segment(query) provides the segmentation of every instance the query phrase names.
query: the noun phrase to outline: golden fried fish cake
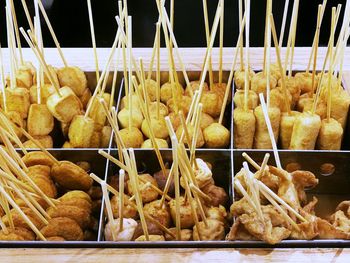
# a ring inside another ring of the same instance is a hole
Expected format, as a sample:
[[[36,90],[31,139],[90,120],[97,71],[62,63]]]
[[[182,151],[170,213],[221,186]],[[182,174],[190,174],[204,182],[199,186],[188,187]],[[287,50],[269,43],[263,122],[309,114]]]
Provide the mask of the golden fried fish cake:
[[[81,168],[73,163],[69,161],[60,161],[59,163],[52,166],[51,175],[55,182],[56,182],[63,187],[70,190],[85,190],[85,191],[89,190],[92,185],[93,181],[87,173]]]
[[[75,206],[73,206],[58,204],[55,209],[54,207],[49,207],[47,210],[48,215],[52,218],[65,217],[69,218],[73,220],[78,223],[78,224],[83,230],[88,225],[90,220],[90,216],[89,211],[83,209]]]
[[[74,190],[66,193],[62,196],[59,199],[59,200],[64,202],[69,200],[82,199],[83,199],[91,203],[92,201],[90,197],[86,192],[78,190]]]
[[[47,156],[44,152],[38,151],[34,151],[28,153],[22,157],[23,162],[25,163],[27,167],[33,166],[36,165],[46,165],[51,167],[54,163],[54,161]]]
[[[56,237],[61,237],[65,240],[70,241],[82,241],[84,237],[83,232],[79,225],[72,219],[65,217],[55,217],[57,218],[52,218],[49,222],[49,224],[45,226],[40,230],[43,235],[47,238]]]
[[[29,173],[28,171],[28,176],[30,177],[37,174],[43,175],[47,177],[49,179],[51,179],[50,174],[51,171],[51,167],[46,165],[34,165],[29,167],[28,166]]]

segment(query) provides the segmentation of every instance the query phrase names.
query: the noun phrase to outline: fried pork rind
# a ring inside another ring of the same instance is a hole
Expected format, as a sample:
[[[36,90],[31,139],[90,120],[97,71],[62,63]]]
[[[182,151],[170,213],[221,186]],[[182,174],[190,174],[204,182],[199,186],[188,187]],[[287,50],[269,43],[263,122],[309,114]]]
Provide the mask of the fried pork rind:
[[[87,191],[92,185],[93,181],[87,173],[83,169],[71,162],[67,161],[60,161],[59,163],[52,166],[51,175],[55,182],[67,189],[72,190],[82,190]]]
[[[44,152],[40,151],[32,151],[34,152],[29,152],[21,158],[27,167],[33,166],[36,165],[44,165],[49,166],[51,167],[54,163],[54,161],[47,156]]]
[[[106,241],[114,241],[113,238],[112,232],[113,230],[112,224],[114,225],[114,229],[118,232],[115,233],[116,240],[115,241],[131,241],[138,223],[134,220],[129,218],[123,218],[123,230],[119,232],[120,218],[116,219],[112,222],[108,222],[105,227],[104,234],[105,232],[105,237]]]
[[[298,170],[291,173],[293,183],[295,187],[298,194],[298,197],[301,203],[301,205],[305,205],[307,200],[307,197],[304,189],[307,188],[309,189],[315,187],[318,183],[319,181],[313,173],[308,171],[307,171]]]
[[[144,208],[144,212],[148,213],[149,215],[160,223],[164,226],[168,228],[171,224],[171,217],[168,205],[164,203],[163,207],[160,207],[160,200],[157,200],[153,201],[144,205],[143,210]]]
[[[72,219],[64,217],[56,217],[58,218],[53,218],[49,220],[49,224],[45,226],[40,230],[43,235],[47,238],[59,236],[68,241],[82,241],[84,237],[83,232],[79,225]]]
[[[220,205],[217,207],[211,207],[206,210],[205,213],[208,219],[214,219],[221,222],[226,226],[227,222],[226,218],[227,216],[227,212],[224,206]]]
[[[200,236],[199,236],[197,227],[196,224],[193,228],[193,240],[197,241],[204,240],[204,241],[223,240],[225,237],[225,231],[224,224],[220,221],[213,219],[207,219],[207,227],[203,221],[199,222],[198,227],[199,225]]]
[[[227,234],[225,239],[230,241],[234,240],[253,241],[257,240],[257,238],[252,235],[245,229],[243,224],[240,222],[239,218],[236,218],[234,223],[231,227],[229,233]]]

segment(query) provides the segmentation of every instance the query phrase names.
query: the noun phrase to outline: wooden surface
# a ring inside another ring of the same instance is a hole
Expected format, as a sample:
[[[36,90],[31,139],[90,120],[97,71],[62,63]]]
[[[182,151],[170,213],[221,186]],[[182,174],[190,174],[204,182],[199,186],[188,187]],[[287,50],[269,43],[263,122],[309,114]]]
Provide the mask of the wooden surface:
[[[170,262],[180,263],[187,262],[214,262],[218,263],[223,262],[296,262],[300,263],[307,262],[319,263],[326,262],[350,262],[350,249],[318,249],[313,249],[49,249],[0,249],[0,262],[4,262],[8,263],[13,262],[45,262],[49,263],[60,262],[73,262],[77,263],[84,262],[120,262],[147,263]]]
[[[149,263],[166,262],[253,262],[311,262],[315,263],[326,262],[350,262],[350,249],[339,249],[335,248],[321,249],[316,248],[310,249],[201,249],[96,249],[0,249],[0,262],[95,262],[110,262],[114,261],[123,262],[145,262]],[[64,54],[69,64],[78,66],[85,71],[95,71],[94,67],[93,54],[91,49],[76,49],[64,48]],[[180,51],[187,70],[196,71],[200,71],[205,52],[204,48],[192,48],[190,49],[181,49]],[[310,48],[296,48],[293,70],[305,70],[310,51]],[[250,58],[253,69],[258,70],[262,68],[262,48],[251,48],[250,53]],[[58,67],[63,65],[55,49],[45,49],[46,59],[48,63]],[[349,84],[345,85],[350,87],[350,50],[348,47],[345,53],[344,68],[344,81]],[[135,58],[143,57],[146,69],[150,59],[151,49],[137,48],[133,49]],[[233,48],[225,48],[223,54],[224,70],[230,70],[234,52]],[[98,49],[100,67],[103,67],[108,57],[109,49],[107,48]],[[161,56],[161,66],[162,70],[168,70],[166,52],[162,49]],[[325,48],[319,48],[318,69],[322,66],[325,52]],[[24,56],[26,61],[36,61],[30,50],[24,49]],[[218,69],[218,61],[217,59],[218,49],[213,49],[213,70]],[[3,49],[5,70],[9,68],[7,50]],[[272,51],[272,62],[275,55]]]
[[[91,48],[63,48],[64,55],[69,64],[79,66],[85,71],[95,71],[95,65],[93,57],[93,52]],[[180,51],[181,56],[187,70],[197,71],[201,69],[205,53],[205,48],[181,48]],[[293,67],[294,70],[305,70],[307,66],[310,53],[310,48],[306,47],[295,47],[295,53]],[[263,48],[250,48],[250,62],[253,69],[258,70],[262,68],[263,58]],[[56,49],[46,47],[45,52],[46,61],[51,64],[57,67],[63,66],[63,64],[59,57]],[[150,48],[133,48],[133,53],[136,60],[142,56],[143,59],[147,70],[152,51]],[[223,70],[230,70],[232,64],[234,53],[234,48],[224,48],[223,53]],[[98,48],[97,52],[99,59],[100,70],[104,67],[109,53],[110,48]],[[166,49],[161,49],[161,69],[166,70],[168,69]],[[325,51],[324,47],[319,47],[317,67],[318,69],[322,68],[322,64],[324,59]],[[344,71],[350,70],[350,47],[345,50]],[[216,47],[212,52],[213,59],[212,61],[214,70],[218,70],[218,50]],[[24,59],[27,61],[36,61],[35,57],[30,49],[24,49]],[[9,69],[8,56],[8,51],[4,47],[3,51],[5,71]],[[272,61],[276,61],[274,49],[271,53]],[[282,59],[284,57],[285,48],[282,51]],[[177,69],[181,69],[178,63],[176,63]],[[120,68],[123,66],[120,63]]]

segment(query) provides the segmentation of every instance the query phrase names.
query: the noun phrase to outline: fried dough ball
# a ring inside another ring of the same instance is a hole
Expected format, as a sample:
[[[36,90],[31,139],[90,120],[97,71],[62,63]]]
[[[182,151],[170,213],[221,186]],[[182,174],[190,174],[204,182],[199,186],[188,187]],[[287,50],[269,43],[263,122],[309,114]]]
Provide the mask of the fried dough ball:
[[[207,227],[204,222],[199,222],[199,226],[200,236],[196,225],[193,227],[193,240],[197,241],[204,240],[210,241],[217,240],[223,240],[225,237],[225,231],[223,223],[217,220],[211,219],[207,219],[207,225],[208,223]]]
[[[348,93],[344,90],[342,89],[337,92],[333,92],[331,98],[331,117],[338,121],[341,125],[343,129],[345,129],[349,110],[350,101],[350,97]]]
[[[209,114],[205,113],[202,112],[200,122],[200,129],[203,130],[209,126],[213,123],[214,123],[214,120]]]
[[[332,118],[328,119],[330,120],[326,119],[322,120],[321,125],[321,127],[318,135],[317,144],[317,148],[321,150],[340,150],[341,148],[342,139],[343,135],[343,129],[340,123],[336,120]]]
[[[68,241],[82,241],[84,237],[83,232],[79,225],[73,220],[69,218],[63,217],[57,217],[49,220],[49,224],[40,229],[40,232],[47,238],[59,236]]]
[[[256,129],[254,139],[254,148],[259,149],[271,149],[272,145],[267,127],[261,106],[257,106],[259,107],[255,108],[254,112],[256,119]],[[279,140],[278,139],[279,131],[280,119],[281,113],[279,108],[269,107],[268,109],[268,113],[272,128],[274,135],[275,141]]]
[[[139,189],[142,199],[143,203],[148,203],[157,199],[158,195],[158,192],[150,186],[146,186],[145,188],[145,183],[140,180],[139,181]],[[156,187],[158,187],[157,182],[150,174],[142,174],[138,176],[145,180],[145,182],[149,182]],[[131,196],[135,194],[132,184],[131,185],[130,179],[127,183],[127,186],[128,192]]]
[[[132,94],[132,108],[136,108],[140,110],[140,104],[138,96],[136,94]],[[128,107],[129,96],[125,96],[121,99],[120,106],[120,110]]]
[[[100,147],[103,148],[108,148],[109,145],[112,132],[112,128],[109,126],[104,126],[102,129],[101,134]]]
[[[162,208],[161,206],[160,208],[160,200],[156,200],[149,203],[145,204],[143,208],[145,213],[146,212],[156,220],[166,227],[170,227],[171,223],[171,217],[168,205],[164,203]]]
[[[118,114],[118,120],[122,128],[126,128],[129,127],[130,111],[129,109],[125,108],[123,108]],[[132,108],[132,119],[131,123],[133,127],[140,128],[144,119],[144,118],[141,111],[140,110],[136,108]]]
[[[155,173],[153,176],[157,182],[158,185],[161,190],[163,191],[165,187],[166,183],[167,180],[170,172],[170,169],[165,169],[166,173],[165,176],[162,170],[161,170]],[[175,190],[174,181],[171,181],[170,184],[168,192],[169,197],[170,196],[174,196]]]
[[[276,107],[280,109],[282,113],[283,112],[288,112],[291,108],[292,99],[292,95],[290,94],[289,90],[286,90],[286,97],[282,88],[280,87],[276,87],[275,89],[271,90],[270,95],[270,107]]]
[[[255,130],[256,121],[255,116],[252,110],[244,111],[246,110],[238,108],[233,111],[234,114],[233,118],[234,124],[234,136],[233,134],[235,148],[240,149],[250,149],[254,146],[253,145]]]
[[[124,218],[128,218],[137,219],[138,217],[138,212],[136,208],[135,208],[126,202],[130,197],[126,195],[124,195],[124,201],[123,216]],[[111,202],[111,206],[114,218],[119,218],[119,196],[114,195],[111,199],[110,202]],[[133,201],[129,201],[132,202],[136,207],[136,203]]]
[[[151,102],[149,106],[149,113],[151,118],[157,118],[157,102]],[[160,117],[164,117],[168,115],[169,113],[168,107],[164,104],[160,102],[159,105],[159,113]]]
[[[180,196],[179,200],[180,204],[180,220],[181,228],[191,228],[195,224],[194,220],[194,217],[192,213],[191,207],[188,201],[183,198],[185,197],[181,196]],[[176,203],[175,199],[172,199],[169,203],[170,211],[173,221],[174,222],[176,222]],[[197,204],[195,201],[194,205],[196,209],[198,211]],[[197,212],[199,218],[200,220],[200,214]]]
[[[185,116],[186,115],[187,115],[189,111],[192,102],[192,98],[188,96],[182,96],[180,101],[178,102],[177,106],[179,111],[182,110]],[[172,98],[167,101],[167,107],[168,107],[170,112],[176,112],[175,108],[174,99]]]
[[[53,85],[49,84],[45,84],[41,86],[41,103],[46,104],[48,97],[49,97],[57,91],[55,89]],[[30,89],[30,103],[33,104],[38,103],[37,88],[36,84],[35,86],[34,84]]]
[[[33,241],[35,240],[35,236],[34,232],[25,228],[21,227],[16,227],[13,229],[8,229],[8,231],[10,232],[6,233],[2,230],[0,232],[0,240],[5,241]]]
[[[312,92],[312,73],[304,72],[299,72],[295,74],[295,78],[298,82],[300,87],[301,93],[302,94]],[[314,88],[317,87],[317,80],[315,76],[314,83]]]
[[[206,212],[205,212],[208,219],[213,219],[223,223],[225,226],[227,222],[227,220],[226,222],[227,212],[224,206],[220,205],[217,207],[213,207],[213,206],[207,209]]]
[[[74,93],[71,88],[65,86],[59,89],[60,95],[56,92],[49,96],[46,103],[49,110],[53,116],[57,119],[62,122],[68,123],[72,120],[74,116],[80,114],[82,109],[82,105],[78,97]]]
[[[112,221],[113,222],[109,221],[105,226],[104,232],[106,241],[131,241],[138,223],[134,220],[130,218],[123,218],[123,230],[119,232],[120,226],[120,220],[119,218]],[[113,236],[112,231],[116,231],[115,234],[115,240],[113,240]]]
[[[44,153],[45,152],[39,151],[31,151],[33,152],[29,152],[22,157],[22,159],[26,166],[28,167],[36,165],[46,165],[51,167],[54,163],[55,162]]]
[[[20,88],[18,87],[13,89],[7,88],[5,90],[7,111],[14,111],[18,112],[21,116],[23,118],[27,118],[28,112],[30,105],[29,93],[28,89],[24,88]]]
[[[156,94],[158,87],[157,82],[155,80],[151,79],[146,79],[144,84],[148,94],[149,98],[151,102],[156,101]],[[142,95],[143,93],[143,89],[141,83],[138,87],[141,93]]]
[[[66,193],[58,199],[60,200],[60,201],[65,203],[69,201],[78,199],[82,199],[90,203],[92,202],[91,198],[86,192],[78,190],[74,190]]]
[[[171,122],[174,129],[175,130],[177,130],[180,125],[181,125],[181,121],[179,115],[174,112],[172,112],[168,115],[169,117]]]
[[[202,147],[205,143],[202,130],[200,129],[198,129],[198,135],[196,143],[196,147],[198,148]],[[188,133],[191,141],[191,143],[194,137],[194,127],[190,124],[188,124],[187,127]],[[176,136],[178,139],[178,140],[180,139],[183,132],[183,127],[181,124],[176,131]],[[187,144],[190,148],[191,146],[187,141],[187,139],[185,135],[183,141],[183,142]]]
[[[90,211],[84,209],[80,207],[63,204],[58,204],[55,208],[50,206],[47,210],[48,215],[52,218],[65,217],[69,218],[75,221],[82,229],[86,228],[90,221]]]
[[[280,78],[281,80],[281,73],[279,67],[277,63],[273,63],[271,64],[270,65],[270,74],[278,81]]]
[[[60,86],[59,80],[57,74],[57,69],[54,67],[50,65],[47,65],[48,69],[53,80],[57,85],[58,86]],[[44,85],[48,85],[47,84],[51,85],[51,82],[46,73],[44,73]],[[33,83],[37,83],[37,78],[36,74],[33,74]]]
[[[259,72],[252,77],[251,82],[251,89],[256,92],[256,94],[264,93],[264,97],[266,97],[266,93],[267,79],[263,72]],[[270,90],[274,89],[276,87],[277,83],[277,81],[273,75],[271,75],[270,78]]]
[[[289,91],[292,96],[292,110],[298,101],[301,93],[301,90],[298,79],[297,79],[293,77],[288,77],[286,78],[285,79],[285,83],[286,87]],[[278,86],[282,87],[282,80],[281,78],[278,82]]]
[[[45,104],[32,104],[29,109],[27,123],[27,129],[29,134],[33,136],[42,136],[47,135],[53,130],[54,126],[54,119],[50,112]]]
[[[21,207],[21,209],[23,212],[30,220],[36,227],[40,229],[44,224],[41,220],[30,208],[26,207]],[[19,227],[25,228],[26,229],[31,230],[30,226],[29,226],[19,213],[14,209],[11,209],[10,212],[12,216],[12,219],[14,226]],[[2,219],[3,223],[7,226],[9,226],[9,219],[7,215],[6,215],[2,217]]]
[[[73,163],[68,161],[61,161],[57,164],[52,165],[51,176],[54,180],[57,183],[63,187],[70,190],[87,190],[91,187],[93,182],[89,175],[81,168]]]
[[[312,114],[308,112],[304,112],[299,115],[296,119],[294,124],[291,138],[290,149],[299,150],[312,150],[315,148],[316,140],[320,130],[321,126],[321,120],[318,114]]]
[[[168,100],[169,100],[173,97],[172,86],[170,82],[166,82],[161,86],[160,93],[161,102],[167,104]],[[177,98],[180,99],[184,93],[184,90],[181,84],[177,82],[177,83],[174,84],[174,88],[177,93]]]
[[[253,90],[249,90],[248,93],[248,109],[254,109],[258,106],[259,100],[258,96]],[[234,103],[236,108],[244,108],[244,90],[237,90],[235,94],[234,95]]]
[[[190,229],[182,229],[180,230],[181,234],[181,241],[191,241],[193,239],[192,234],[192,230]],[[176,238],[175,238],[170,235],[166,233],[165,234],[165,240],[168,241],[176,241]],[[176,228],[169,228],[168,230],[176,236]]]
[[[146,239],[146,236],[143,235],[134,240],[137,242],[152,241],[150,242],[165,241],[165,239],[163,235],[149,235],[149,240]]]
[[[143,135],[141,131],[135,127],[130,127],[132,128],[125,128],[119,131],[121,139],[123,142],[126,148],[140,148],[140,147],[144,141],[143,139]]]
[[[90,89],[88,88],[87,87],[81,96],[79,96],[79,98],[82,104],[84,109],[86,109],[89,102],[92,96],[92,93]]]
[[[208,184],[202,188],[202,191],[210,197],[211,197],[210,205],[213,206],[218,206],[220,205],[225,206],[228,200],[228,196],[225,190],[221,187],[217,186],[213,184]]]
[[[159,149],[160,148],[169,148],[167,141],[163,139],[155,138],[155,141]],[[142,143],[141,148],[154,148],[153,144],[151,139],[148,139],[146,140]]]
[[[154,223],[150,221],[146,220],[147,227],[149,235],[163,235],[163,231]],[[138,239],[137,238],[144,235],[144,233],[141,222],[140,223],[140,219],[138,222],[137,220],[137,226],[133,235],[132,240]]]
[[[81,96],[84,92],[87,87],[87,79],[84,72],[79,68],[74,66],[70,67],[64,67],[57,70],[57,75],[59,80],[60,86],[67,86],[71,88],[77,96]]]
[[[234,76],[234,80],[235,86],[237,90],[242,89],[244,89],[245,85],[245,70],[243,69],[244,70],[239,70],[235,71]],[[255,74],[255,72],[250,68],[249,67],[248,84],[248,89],[250,89],[251,80]]]
[[[165,120],[164,118],[157,119],[155,118],[151,118],[150,121],[152,123],[150,123],[153,133],[156,138],[165,139],[169,136],[169,135]],[[146,120],[143,120],[142,122],[141,129],[144,135],[148,138],[152,137],[151,136],[148,123]]]
[[[190,81],[190,83],[193,93],[193,95],[196,90],[199,90],[200,82],[200,80],[196,80],[198,81]],[[209,87],[207,83],[205,81],[203,84],[203,91],[209,91]],[[190,96],[190,91],[188,86],[186,86],[185,93],[186,96]]]
[[[34,165],[29,167],[28,166],[28,171],[27,175],[30,177],[34,176],[38,174],[44,175],[47,179],[51,179],[50,177],[51,167],[46,165]]]
[[[210,92],[203,92],[202,95],[201,102],[203,106],[203,112],[204,112],[215,118],[219,116],[221,111],[221,107],[223,103],[223,97],[217,93],[212,91],[208,91]]]
[[[212,123],[211,125],[206,128],[203,132],[205,143],[207,148],[225,148],[229,145],[230,141],[230,133],[228,129],[222,125],[218,123]]]
[[[93,119],[88,117],[86,117],[83,115],[75,115],[70,125],[68,133],[68,137],[70,141],[70,144],[75,148],[87,148],[91,145],[90,144],[94,131],[95,124]]]
[[[294,124],[296,119],[301,113],[297,111],[291,111],[289,115],[286,111],[281,114],[279,139],[281,144],[282,149],[289,149]]]

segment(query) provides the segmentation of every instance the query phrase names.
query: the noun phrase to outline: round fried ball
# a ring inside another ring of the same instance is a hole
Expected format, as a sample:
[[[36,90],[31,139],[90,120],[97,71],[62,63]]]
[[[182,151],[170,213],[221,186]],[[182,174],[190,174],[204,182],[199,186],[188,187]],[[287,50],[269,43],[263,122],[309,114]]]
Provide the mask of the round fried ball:
[[[223,103],[223,97],[217,93],[212,91],[208,91],[210,92],[203,92],[201,100],[201,102],[203,105],[203,112],[204,112],[215,118],[219,116],[221,111],[221,107]]]
[[[144,140],[143,139],[143,135],[141,131],[138,128],[134,127],[128,128],[130,127],[120,130],[119,132],[121,139],[123,142],[126,148],[140,148]]]
[[[199,148],[203,146],[205,142],[204,141],[203,133],[201,129],[199,127],[198,132],[196,144],[196,147]],[[195,129],[194,128],[191,124],[188,124],[187,127],[188,133],[192,144],[192,141],[194,138]],[[181,124],[176,131],[176,136],[179,141],[183,132],[183,127]],[[186,143],[190,148],[191,146],[187,140],[187,139],[184,133],[183,142]]]
[[[148,94],[149,98],[151,102],[156,101],[156,94],[158,87],[157,82],[152,79],[146,79],[144,84]],[[141,83],[138,87],[141,93],[142,95],[143,93],[143,89]]]
[[[164,118],[157,119],[153,118],[150,119],[151,124],[151,128],[153,132],[153,133],[156,138],[165,139],[169,136],[168,131],[165,120]],[[148,123],[146,120],[143,120],[141,127],[141,129],[144,135],[148,138],[152,137],[151,136]]]
[[[106,241],[131,241],[138,223],[134,220],[130,218],[123,218],[123,230],[119,232],[120,226],[120,218],[116,219],[111,222],[110,221],[106,224],[104,232]],[[112,231],[115,231],[115,240],[113,240],[113,236]]]
[[[47,238],[53,237],[55,236],[59,236],[63,238],[68,241],[82,241],[84,237],[83,232],[79,225],[73,220],[69,218],[63,217],[57,217],[49,220],[49,224],[40,229],[40,232]]]
[[[149,106],[149,113],[151,118],[157,118],[157,102],[151,102]],[[168,107],[164,104],[160,102],[159,105],[159,113],[160,117],[164,117],[168,115],[169,113]]]
[[[160,148],[169,148],[167,141],[163,139],[155,138],[155,141],[159,149]],[[153,144],[151,139],[148,139],[146,140],[142,143],[141,148],[147,148],[149,149],[154,148]]]
[[[205,241],[223,240],[225,237],[225,229],[223,223],[217,220],[211,219],[207,219],[207,225],[203,222],[199,222],[199,226],[198,224],[200,235],[199,235],[198,231],[197,226],[193,226],[193,240],[198,241],[203,240],[201,241],[207,240]]]
[[[214,119],[208,114],[203,112],[201,115],[200,124],[200,129],[203,130],[213,123],[214,123]]]
[[[138,213],[137,209],[132,206],[128,203],[128,200],[130,197],[126,195],[124,195],[124,200],[123,217],[126,218],[130,218],[137,219],[138,217]],[[114,195],[111,199],[110,202],[111,202],[111,206],[114,218],[119,218],[119,196]],[[136,205],[134,201],[129,201],[131,202]]]
[[[236,89],[244,89],[245,87],[245,70],[243,69],[244,70],[239,70],[235,71],[234,76],[234,81]],[[255,72],[251,69],[249,67],[248,84],[248,89],[250,89],[251,80],[255,74]]]
[[[147,227],[149,235],[163,235],[163,231],[154,223],[148,220],[146,220]],[[144,235],[144,233],[141,222],[139,220],[137,223],[137,226],[135,230],[134,234],[132,238],[132,240],[134,240]]]
[[[118,120],[120,124],[121,127],[124,128],[129,127],[130,111],[129,109],[125,108],[123,108],[118,114]],[[131,124],[133,127],[140,128],[143,120],[144,120],[143,116],[140,110],[136,108],[132,108],[132,112],[131,110],[132,115],[132,119]]]
[[[150,186],[145,187],[145,183],[143,182],[139,179],[139,188],[141,196],[143,203],[147,203],[156,200],[158,196],[158,192]],[[158,187],[157,182],[150,174],[143,174],[138,176],[145,180],[145,182],[149,182],[156,187]],[[127,186],[128,192],[131,196],[135,194],[133,187],[130,181],[130,179],[127,183]]]
[[[213,184],[209,184],[202,188],[202,191],[210,197],[211,197],[210,205],[214,206],[218,206],[220,205],[225,206],[228,200],[228,196],[225,190],[221,187],[217,186]]]
[[[224,148],[228,146],[230,142],[230,133],[228,129],[222,125],[218,123],[212,123],[211,125],[206,128],[203,132],[205,141],[206,147],[211,148]]]
[[[257,93],[255,94],[258,94],[263,93],[266,98],[266,93],[267,79],[263,72],[258,72],[260,73],[255,74],[252,79],[251,82],[251,89]],[[274,89],[276,87],[277,83],[277,81],[274,76],[270,76],[270,90]]]
[[[187,115],[189,111],[192,102],[192,98],[188,96],[182,96],[180,101],[179,101],[177,105],[178,107],[178,111],[183,111],[184,115]],[[167,105],[169,109],[170,112],[174,112],[175,110],[175,108],[174,99],[172,98],[167,101]]]
[[[196,90],[199,90],[200,82],[200,80],[196,81],[190,81],[190,83],[193,93],[193,95]],[[205,81],[203,84],[203,91],[209,91],[209,88],[207,83]],[[190,87],[186,86],[185,93],[186,96],[190,96],[190,93],[189,88]]]
[[[194,219],[194,217],[192,213],[191,207],[188,201],[182,196],[181,195],[179,199],[180,205],[180,216],[181,228],[191,228],[195,224]],[[169,203],[170,211],[173,221],[174,222],[176,222],[176,203],[175,199],[172,199]],[[197,206],[198,208],[196,201],[194,204],[196,210],[198,210]],[[200,220],[200,215],[198,211],[197,213]]]
[[[166,104],[170,98],[171,99],[173,97],[172,86],[170,82],[167,82],[162,85],[160,90],[161,100],[162,102]],[[177,82],[174,88],[177,93],[177,96],[180,100],[184,92],[184,90],[181,84]]]
[[[144,212],[148,213],[149,215],[166,227],[170,227],[171,223],[171,218],[169,209],[168,205],[164,203],[162,207],[160,207],[160,200],[157,200],[153,201],[144,205]]]

